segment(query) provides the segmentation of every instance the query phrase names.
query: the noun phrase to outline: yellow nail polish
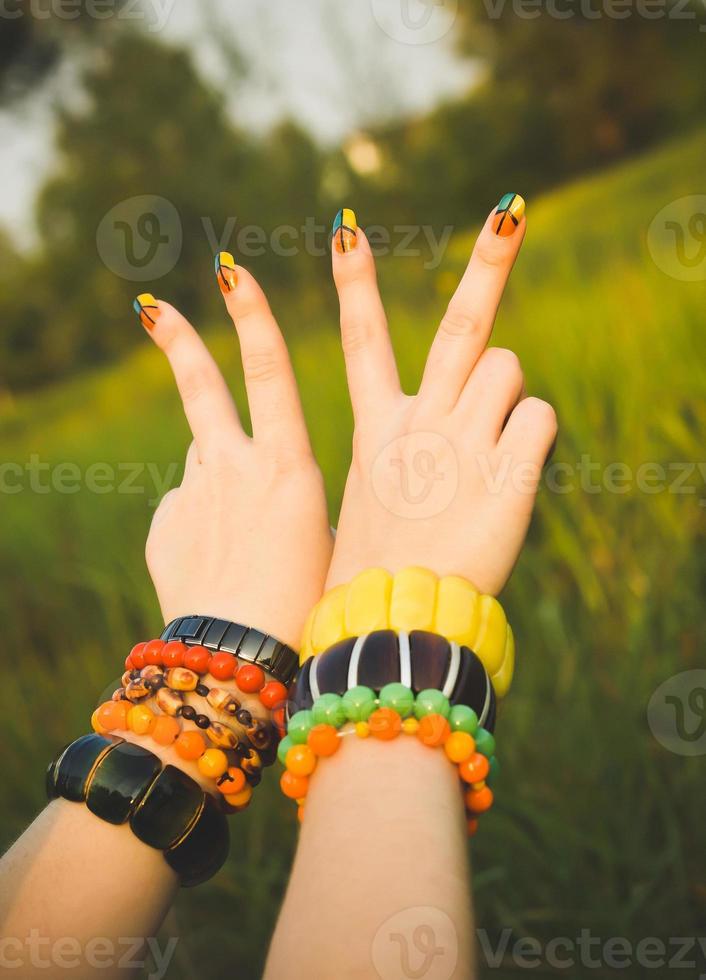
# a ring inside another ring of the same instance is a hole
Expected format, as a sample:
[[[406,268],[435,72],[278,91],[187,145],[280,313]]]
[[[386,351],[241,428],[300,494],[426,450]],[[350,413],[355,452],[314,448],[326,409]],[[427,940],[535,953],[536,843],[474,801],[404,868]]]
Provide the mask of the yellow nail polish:
[[[356,247],[357,241],[357,225],[355,213],[351,208],[342,208],[337,214],[333,223],[333,241],[337,252],[344,253],[351,251]]]
[[[525,213],[525,201],[520,195],[513,193],[506,193],[500,200],[493,216],[492,226],[495,234],[501,237],[508,237],[512,235]]]
[[[215,256],[215,270],[219,286],[224,295],[229,293],[236,288],[237,282],[236,264],[233,256],[230,252],[222,251]]]
[[[137,296],[133,303],[133,308],[138,315],[143,326],[148,330],[152,330],[160,314],[160,311],[155,298],[151,293],[144,293]]]

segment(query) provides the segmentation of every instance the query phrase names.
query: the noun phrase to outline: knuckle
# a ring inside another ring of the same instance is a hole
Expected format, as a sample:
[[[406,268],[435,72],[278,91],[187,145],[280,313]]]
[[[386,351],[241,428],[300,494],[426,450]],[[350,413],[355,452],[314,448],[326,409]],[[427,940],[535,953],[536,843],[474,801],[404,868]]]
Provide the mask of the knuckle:
[[[485,237],[477,243],[474,255],[484,266],[495,270],[503,268],[507,265],[507,257],[506,240],[493,235],[492,237]]]
[[[273,349],[268,348],[249,352],[243,354],[243,370],[246,383],[265,384],[275,379],[281,371],[282,366],[281,359]]]
[[[553,406],[549,403],[541,399],[534,397],[530,397],[525,400],[525,411],[531,415],[534,426],[539,428],[549,437],[554,438],[558,431],[558,421],[556,412]]]
[[[482,324],[478,313],[457,303],[452,302],[448,307],[442,319],[440,326],[440,334],[449,339],[461,339],[478,335],[481,331]]]
[[[524,377],[520,360],[518,356],[514,351],[504,348],[490,348],[484,353],[483,358],[486,364],[494,373],[498,374],[507,379],[521,383]]]
[[[214,384],[216,380],[214,372],[209,366],[199,365],[192,365],[181,377],[179,383],[179,388],[184,403],[192,403],[202,397]]]
[[[346,356],[355,355],[366,349],[369,344],[370,334],[364,321],[355,316],[341,315],[341,343],[343,351]]]

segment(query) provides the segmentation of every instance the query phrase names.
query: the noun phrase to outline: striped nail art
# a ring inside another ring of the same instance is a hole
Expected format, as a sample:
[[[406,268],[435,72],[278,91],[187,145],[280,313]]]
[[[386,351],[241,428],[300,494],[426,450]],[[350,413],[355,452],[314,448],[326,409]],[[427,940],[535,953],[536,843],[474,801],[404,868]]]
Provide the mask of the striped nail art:
[[[337,214],[333,223],[333,241],[337,252],[344,253],[351,251],[356,247],[357,241],[357,225],[355,213],[351,208],[342,208]]]
[[[507,193],[502,197],[497,206],[493,219],[492,225],[494,233],[501,237],[509,237],[519,224],[525,212],[525,201],[520,195],[513,193]]]
[[[232,253],[225,251],[221,251],[215,255],[215,270],[219,286],[224,295],[231,292],[236,288],[237,282],[236,264]]]
[[[160,314],[160,311],[155,298],[151,293],[144,293],[137,296],[133,303],[133,308],[138,315],[142,324],[147,330],[151,330],[154,326]]]

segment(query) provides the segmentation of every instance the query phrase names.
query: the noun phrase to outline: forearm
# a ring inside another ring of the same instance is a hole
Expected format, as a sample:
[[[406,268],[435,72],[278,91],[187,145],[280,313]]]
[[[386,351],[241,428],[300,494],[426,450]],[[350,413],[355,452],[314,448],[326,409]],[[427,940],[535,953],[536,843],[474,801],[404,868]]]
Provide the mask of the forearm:
[[[21,977],[47,976],[47,966],[61,967],[62,963],[51,958],[58,955],[77,977],[98,974],[107,980],[127,975],[118,962],[127,951],[126,942],[154,937],[177,892],[178,879],[160,852],[138,841],[127,825],[116,826],[97,819],[84,805],[60,800],[52,801],[0,860],[0,920],[2,927],[4,965],[20,968]],[[130,954],[133,961],[144,956],[144,952]]]
[[[425,956],[446,957],[450,975],[465,980],[472,977],[472,912],[463,802],[457,772],[442,752],[425,747],[415,739],[401,738],[385,743],[372,738],[361,740],[351,734],[345,737],[337,755],[321,761],[311,781],[294,869],[269,955],[265,977],[316,980],[330,976],[332,970],[345,979],[374,976],[375,964],[388,963],[388,976],[405,975],[399,971],[406,958],[416,968]]]

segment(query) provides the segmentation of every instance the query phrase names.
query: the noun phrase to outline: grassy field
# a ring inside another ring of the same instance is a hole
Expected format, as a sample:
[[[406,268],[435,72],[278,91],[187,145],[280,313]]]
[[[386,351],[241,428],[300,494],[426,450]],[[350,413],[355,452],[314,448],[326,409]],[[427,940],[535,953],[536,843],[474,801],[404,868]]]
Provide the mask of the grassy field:
[[[544,487],[527,548],[504,598],[519,641],[517,680],[500,719],[498,805],[472,846],[478,925],[494,936],[508,927],[516,937],[578,937],[583,928],[601,939],[696,936],[706,920],[706,822],[698,808],[706,773],[704,759],[669,754],[652,738],[645,708],[654,689],[674,673],[705,664],[706,628],[703,612],[706,575],[704,480],[694,473],[687,482],[694,492],[640,492],[631,481],[620,493],[580,486],[579,463],[598,463],[594,488],[608,465],[623,462],[635,476],[642,463],[675,464],[706,460],[706,286],[669,278],[652,262],[645,244],[653,216],[672,200],[702,190],[706,132],[529,204],[527,240],[506,298],[494,340],[520,353],[530,391],[554,403],[562,426],[554,461],[573,467],[573,490],[565,467],[559,475],[564,493]],[[0,843],[8,844],[42,805],[42,767],[57,747],[83,731],[98,696],[115,676],[130,644],[158,630],[158,612],[143,562],[143,543],[158,490],[153,475],[175,482],[188,439],[167,366],[147,342],[137,355],[107,371],[0,408],[0,433],[4,459],[24,466],[21,492],[9,492],[20,471],[5,470],[0,528],[0,605],[7,665],[0,725],[3,783]],[[258,975],[295,842],[295,823],[271,772],[251,810],[233,822],[234,851],[225,870],[207,887],[182,895],[164,931],[181,938],[169,977],[219,978],[235,962],[242,978]],[[347,467],[350,421],[331,295],[319,324],[290,323],[295,364],[335,516]],[[405,382],[415,385],[438,317],[470,250],[471,235],[455,236],[442,268],[427,274],[413,258],[385,258],[380,269]],[[224,327],[209,335],[242,405],[235,345]],[[486,974],[501,978],[525,975],[508,959]],[[64,492],[72,478],[67,462],[86,477],[79,493]],[[115,476],[88,470],[97,461],[111,467]],[[586,972],[595,977],[614,975],[607,966]],[[658,975],[628,968],[621,976]],[[125,330],[139,329],[126,310]],[[84,484],[103,479],[101,494]],[[578,966],[559,975],[583,976]]]

